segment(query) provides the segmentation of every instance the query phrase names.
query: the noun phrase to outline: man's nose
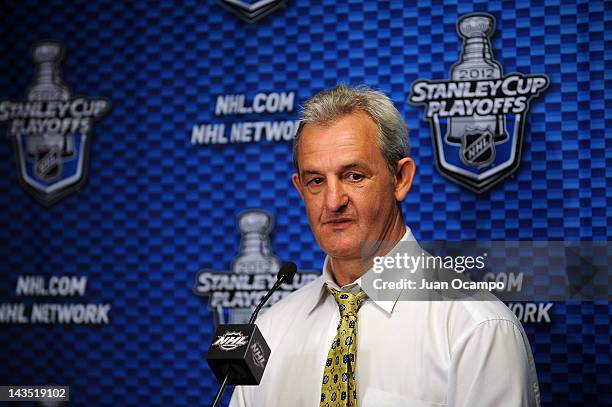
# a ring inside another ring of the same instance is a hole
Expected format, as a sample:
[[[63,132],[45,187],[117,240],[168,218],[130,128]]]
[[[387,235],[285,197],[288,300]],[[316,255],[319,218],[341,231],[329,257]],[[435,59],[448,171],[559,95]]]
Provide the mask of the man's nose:
[[[342,210],[348,203],[348,196],[344,187],[340,180],[329,180],[327,186],[325,193],[325,205],[327,210],[332,212],[336,212]]]

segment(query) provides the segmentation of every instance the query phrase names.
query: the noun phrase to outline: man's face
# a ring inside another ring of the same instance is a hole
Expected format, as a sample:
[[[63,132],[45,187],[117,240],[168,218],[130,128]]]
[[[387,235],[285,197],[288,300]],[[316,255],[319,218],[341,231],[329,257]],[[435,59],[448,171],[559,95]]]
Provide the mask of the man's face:
[[[340,259],[354,259],[361,258],[361,244],[365,242],[383,241],[390,230],[392,224],[398,220],[399,213],[394,192],[394,181],[376,141],[377,127],[371,118],[365,113],[359,112],[344,116],[329,126],[308,124],[303,127],[299,144],[298,154],[299,174],[294,174],[293,181],[303,199],[311,228],[316,239],[322,250],[332,257]]]

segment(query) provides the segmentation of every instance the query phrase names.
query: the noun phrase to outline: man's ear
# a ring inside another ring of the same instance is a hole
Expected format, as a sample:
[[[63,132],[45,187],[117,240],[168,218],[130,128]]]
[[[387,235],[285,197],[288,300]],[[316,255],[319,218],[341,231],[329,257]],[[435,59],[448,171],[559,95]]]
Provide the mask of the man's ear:
[[[292,176],[292,181],[294,186],[300,195],[303,200],[304,198],[302,192],[302,186],[300,178],[298,173],[294,173]]]
[[[416,169],[414,161],[410,157],[406,157],[398,161],[396,169],[395,190],[394,192],[396,200],[399,202],[403,201],[411,187],[414,176]]]

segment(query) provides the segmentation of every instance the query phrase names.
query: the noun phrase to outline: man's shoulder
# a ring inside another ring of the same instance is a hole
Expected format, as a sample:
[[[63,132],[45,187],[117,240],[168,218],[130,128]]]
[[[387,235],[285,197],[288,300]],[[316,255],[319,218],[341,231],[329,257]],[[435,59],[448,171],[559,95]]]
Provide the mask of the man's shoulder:
[[[475,300],[455,301],[454,304],[457,312],[461,312],[465,314],[473,324],[477,325],[487,321],[498,320],[502,320],[514,323],[520,326],[520,324],[512,311],[501,301],[491,295],[492,298],[481,300]]]
[[[503,302],[491,295],[478,300],[473,299],[469,300],[410,301],[399,301],[393,312],[398,312],[397,318],[410,320],[423,326],[423,330],[427,332],[429,336],[434,336],[440,338],[446,338],[450,346],[482,329],[494,329],[506,327],[510,327],[517,332],[523,333],[523,328],[514,314]]]
[[[449,309],[449,333],[451,337],[451,342],[458,343],[474,335],[485,332],[493,333],[497,331],[497,335],[513,335],[517,334],[523,338],[526,336],[521,324],[513,313],[504,303],[493,296],[487,300],[477,300],[453,301]]]

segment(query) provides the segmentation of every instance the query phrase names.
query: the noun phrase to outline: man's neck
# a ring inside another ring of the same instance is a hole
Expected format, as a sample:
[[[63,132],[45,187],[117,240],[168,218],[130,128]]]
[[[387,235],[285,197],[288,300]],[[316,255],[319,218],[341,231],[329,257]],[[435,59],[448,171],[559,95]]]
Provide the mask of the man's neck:
[[[373,257],[386,254],[386,249],[385,253],[375,252],[368,259],[357,258],[343,259],[335,258],[330,256],[330,262],[332,274],[339,288],[352,283],[362,276],[373,265]],[[384,243],[381,248],[389,249],[395,246],[402,238],[406,232],[406,226],[400,217],[400,222],[396,222],[390,231],[384,239]]]

